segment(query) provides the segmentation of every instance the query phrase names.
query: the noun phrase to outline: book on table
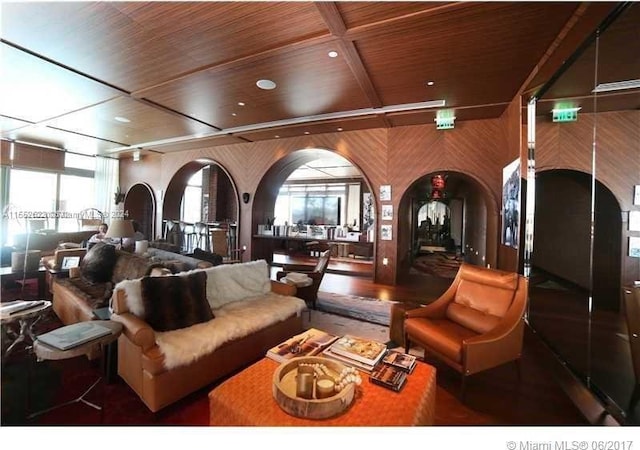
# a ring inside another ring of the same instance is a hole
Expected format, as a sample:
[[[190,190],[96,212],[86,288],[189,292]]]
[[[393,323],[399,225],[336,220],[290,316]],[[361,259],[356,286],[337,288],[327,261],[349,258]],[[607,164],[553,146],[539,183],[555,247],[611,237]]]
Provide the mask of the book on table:
[[[18,300],[4,303],[0,307],[0,315],[5,316],[9,316],[31,309],[44,305],[46,301],[31,301]]]
[[[387,349],[386,345],[380,342],[351,335],[345,335],[334,342],[330,347],[330,351],[334,354],[339,355],[364,364],[372,368],[376,366],[386,353]]]
[[[375,367],[369,376],[369,381],[373,383],[397,392],[400,391],[406,382],[407,378],[407,372],[391,365],[382,363]]]
[[[111,334],[111,329],[91,321],[86,322],[81,322],[59,328],[44,334],[37,336],[37,340],[45,344],[64,351],[107,335]]]
[[[323,350],[339,337],[315,328],[311,328],[291,338],[268,350],[266,354],[267,357],[277,362],[284,362],[296,357],[313,356],[320,354]]]
[[[332,352],[330,346],[322,351],[321,356],[329,358],[337,361],[348,366],[353,367],[360,370],[370,374],[375,367],[361,362],[357,360],[346,357]]]
[[[382,361],[384,363],[398,368],[408,373],[412,373],[416,365],[417,360],[415,356],[398,351],[394,350],[390,350],[385,356]]]

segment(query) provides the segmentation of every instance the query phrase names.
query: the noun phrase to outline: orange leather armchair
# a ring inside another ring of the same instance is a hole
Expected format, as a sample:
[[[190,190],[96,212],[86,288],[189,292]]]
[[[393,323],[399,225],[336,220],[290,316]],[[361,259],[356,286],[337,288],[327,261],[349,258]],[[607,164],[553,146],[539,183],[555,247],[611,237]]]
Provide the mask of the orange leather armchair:
[[[432,354],[462,374],[462,397],[464,394],[466,377],[511,361],[519,361],[522,349],[524,329],[524,314],[527,302],[527,279],[517,274],[470,265],[462,264],[451,286],[442,296],[431,304],[407,311],[405,315],[404,326],[406,352],[412,344],[425,348],[425,355]]]
[[[315,309],[317,298],[317,294],[325,272],[328,266],[331,250],[327,250],[321,253],[315,266],[298,264],[299,265],[289,264],[283,265],[283,271],[278,272],[276,275],[277,280],[281,280],[283,278],[290,272],[304,273],[314,281],[309,287],[297,287],[296,297],[303,299],[311,309]]]

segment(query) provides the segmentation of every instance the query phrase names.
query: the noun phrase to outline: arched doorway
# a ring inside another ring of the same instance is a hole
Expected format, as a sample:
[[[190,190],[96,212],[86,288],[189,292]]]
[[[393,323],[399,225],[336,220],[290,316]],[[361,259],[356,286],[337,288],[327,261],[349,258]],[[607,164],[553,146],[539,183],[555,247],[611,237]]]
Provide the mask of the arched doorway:
[[[498,229],[498,210],[496,201],[487,188],[474,178],[464,173],[452,171],[438,171],[427,174],[413,182],[403,196],[400,203],[399,240],[399,257],[398,284],[406,283],[408,274],[420,272],[441,278],[452,279],[462,261],[484,266],[488,265],[495,266]]]
[[[167,235],[166,221],[183,222],[190,224],[201,222],[207,224],[211,227],[219,227],[225,229],[230,237],[234,239],[238,235],[239,206],[239,198],[237,189],[231,177],[226,169],[212,160],[206,159],[199,159],[186,164],[175,173],[168,185],[164,198],[162,215],[163,237]]]
[[[300,244],[296,239],[309,237],[331,247],[334,262],[342,258],[346,261],[368,267],[356,269],[359,276],[372,278],[375,272],[374,267],[375,211],[370,184],[359,169],[347,159],[332,151],[321,149],[302,149],[287,155],[273,165],[258,184],[252,205],[252,259],[265,259],[273,263],[274,253],[296,251]],[[350,269],[345,269],[343,273],[350,275],[355,273]],[[271,224],[275,224],[274,231],[267,229]],[[284,239],[296,233],[295,239]],[[271,236],[279,239],[266,238],[262,235]]]
[[[128,213],[127,219],[136,221],[140,227],[140,230],[148,240],[152,240],[156,237],[155,222],[154,220],[156,212],[156,201],[153,191],[149,185],[145,183],[137,183],[130,188],[125,196],[124,207],[124,211]]]

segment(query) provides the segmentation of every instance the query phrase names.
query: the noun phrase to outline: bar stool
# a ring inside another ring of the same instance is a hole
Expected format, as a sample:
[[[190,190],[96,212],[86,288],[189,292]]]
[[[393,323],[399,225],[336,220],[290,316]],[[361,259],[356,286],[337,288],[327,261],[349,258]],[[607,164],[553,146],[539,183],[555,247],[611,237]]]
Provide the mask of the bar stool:
[[[210,246],[208,229],[209,229],[208,225],[202,222],[196,222],[194,225],[195,239],[196,241],[195,246],[202,249],[206,251],[210,251]]]
[[[194,242],[196,238],[196,233],[194,228],[194,224],[181,221],[180,220],[179,225],[181,236],[181,248],[188,253],[192,253],[194,246]]]

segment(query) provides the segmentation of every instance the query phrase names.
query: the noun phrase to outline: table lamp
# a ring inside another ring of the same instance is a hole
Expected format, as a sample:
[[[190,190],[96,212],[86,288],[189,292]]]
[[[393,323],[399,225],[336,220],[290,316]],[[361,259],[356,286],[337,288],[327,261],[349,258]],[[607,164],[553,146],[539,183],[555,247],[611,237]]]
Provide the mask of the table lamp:
[[[105,237],[110,238],[120,238],[120,243],[122,249],[123,238],[134,237],[135,235],[135,231],[131,220],[118,219],[114,219],[109,226]]]

